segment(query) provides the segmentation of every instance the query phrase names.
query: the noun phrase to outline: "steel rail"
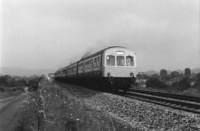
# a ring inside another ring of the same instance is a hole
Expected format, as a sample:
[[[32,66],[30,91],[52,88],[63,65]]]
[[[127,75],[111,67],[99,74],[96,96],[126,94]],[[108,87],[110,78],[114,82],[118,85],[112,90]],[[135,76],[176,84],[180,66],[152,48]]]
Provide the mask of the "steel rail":
[[[194,102],[200,103],[200,97],[189,96],[176,94],[170,93],[159,92],[151,91],[144,90],[134,89],[129,89],[129,91],[141,93],[153,95],[158,96],[170,98],[182,100]]]
[[[131,90],[125,93],[120,92],[116,94],[118,94],[121,95],[125,97],[126,97],[143,101],[153,103],[155,104],[164,106],[189,112],[193,113],[200,114],[200,103],[196,101],[199,101],[197,100],[192,101],[192,100],[188,98],[181,100],[179,96],[179,98],[173,97],[169,97],[171,95],[167,95],[168,97],[164,96],[160,95],[164,93],[158,94],[161,92],[157,92],[157,93],[155,96],[154,93],[150,94],[152,93],[139,92]]]

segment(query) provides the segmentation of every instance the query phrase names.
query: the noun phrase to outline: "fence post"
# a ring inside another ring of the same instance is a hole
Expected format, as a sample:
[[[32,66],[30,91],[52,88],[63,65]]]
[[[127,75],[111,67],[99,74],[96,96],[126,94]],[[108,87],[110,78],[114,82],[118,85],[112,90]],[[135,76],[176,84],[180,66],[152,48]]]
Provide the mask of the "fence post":
[[[38,131],[39,131],[40,126],[42,126],[44,130],[45,131],[46,131],[46,117],[45,106],[45,102],[44,98],[42,94],[42,88],[41,90],[42,87],[40,83],[40,81],[38,86],[39,86],[38,90],[39,88],[39,97],[38,112]]]

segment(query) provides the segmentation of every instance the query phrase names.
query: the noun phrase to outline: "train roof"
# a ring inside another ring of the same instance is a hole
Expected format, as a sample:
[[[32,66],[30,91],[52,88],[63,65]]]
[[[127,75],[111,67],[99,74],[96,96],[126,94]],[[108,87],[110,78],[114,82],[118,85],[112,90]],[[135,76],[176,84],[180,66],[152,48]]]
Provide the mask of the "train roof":
[[[111,48],[115,48],[120,47],[118,48],[123,48],[128,49],[126,47],[118,46],[112,46],[107,48],[106,48],[100,51],[90,55],[86,57],[79,60],[78,62],[83,61],[90,58],[103,53],[104,51]]]
[[[113,46],[109,47],[97,52],[86,57],[81,59],[80,60],[69,65],[63,68],[58,70],[59,71],[60,71],[67,68],[68,67],[72,65],[77,64],[77,63],[85,60],[93,57],[97,55],[102,54],[105,50],[113,48],[123,48],[128,49],[126,47],[118,46]]]

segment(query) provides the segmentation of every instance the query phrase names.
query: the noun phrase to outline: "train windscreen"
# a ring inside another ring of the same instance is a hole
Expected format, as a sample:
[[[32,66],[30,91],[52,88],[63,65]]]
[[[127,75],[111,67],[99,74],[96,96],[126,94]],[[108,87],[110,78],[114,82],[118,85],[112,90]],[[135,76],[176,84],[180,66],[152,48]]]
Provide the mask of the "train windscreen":
[[[134,66],[134,61],[133,56],[126,56],[126,66]]]
[[[115,56],[111,55],[107,55],[107,66],[115,66]]]
[[[125,66],[125,63],[124,56],[117,56],[117,66]]]

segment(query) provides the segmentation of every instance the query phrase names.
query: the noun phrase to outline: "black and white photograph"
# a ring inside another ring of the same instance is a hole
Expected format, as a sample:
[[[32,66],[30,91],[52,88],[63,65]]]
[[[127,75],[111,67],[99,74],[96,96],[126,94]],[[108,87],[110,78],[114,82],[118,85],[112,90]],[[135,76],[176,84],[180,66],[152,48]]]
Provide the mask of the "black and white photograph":
[[[0,131],[200,131],[200,0],[0,0]]]

